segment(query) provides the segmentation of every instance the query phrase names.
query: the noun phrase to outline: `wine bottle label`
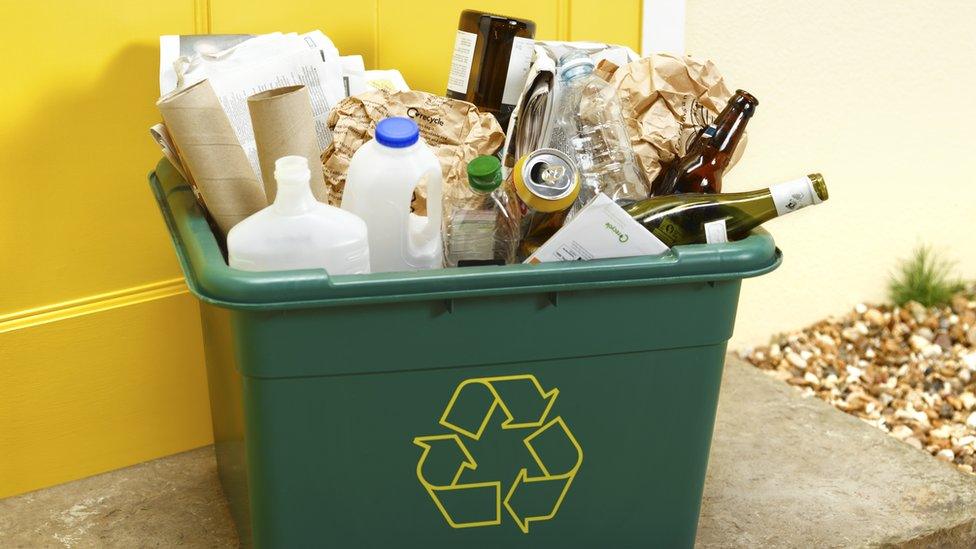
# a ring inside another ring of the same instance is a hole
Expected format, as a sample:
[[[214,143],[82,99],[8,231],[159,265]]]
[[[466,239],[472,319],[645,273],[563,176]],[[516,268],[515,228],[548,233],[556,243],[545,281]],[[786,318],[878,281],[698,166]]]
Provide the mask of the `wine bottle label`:
[[[524,87],[534,54],[535,40],[519,37],[514,37],[503,93],[502,104],[514,106],[518,99]]]
[[[711,244],[728,242],[726,219],[722,218],[717,220],[705,223],[703,226],[707,243]]]
[[[773,185],[769,189],[777,211],[777,215],[781,216],[820,201],[816,195],[810,180],[808,177],[802,177],[797,179]]]
[[[458,30],[456,36],[451,68],[448,81],[447,90],[466,95],[474,52],[477,40],[477,34],[464,31]]]

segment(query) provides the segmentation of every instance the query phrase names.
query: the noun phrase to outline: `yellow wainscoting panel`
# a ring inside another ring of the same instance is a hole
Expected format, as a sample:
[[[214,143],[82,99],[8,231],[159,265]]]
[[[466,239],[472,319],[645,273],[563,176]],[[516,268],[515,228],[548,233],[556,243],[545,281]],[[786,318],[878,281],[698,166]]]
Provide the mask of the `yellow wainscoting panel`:
[[[153,102],[158,95],[158,34],[194,32],[194,0],[122,2],[66,0],[57,2],[3,2],[0,39],[5,71],[0,117],[0,248],[7,259],[0,273],[0,315],[171,278],[180,274],[145,179],[159,155],[146,130],[159,117]]]
[[[560,10],[565,8],[565,2],[560,0],[537,1],[499,0],[482,0],[474,2],[429,0],[406,2],[395,0],[379,0],[378,59],[379,68],[395,68],[400,70],[411,88],[439,94],[445,93],[459,16],[462,10],[470,8],[533,20],[537,25],[536,37],[543,39],[556,39],[560,37]]]
[[[75,316],[65,309],[65,319],[0,332],[0,498],[209,444],[212,438],[199,318],[195,299],[176,286],[169,296],[139,302],[137,295],[130,304]]]
[[[641,0],[572,0],[569,13],[570,39],[577,41],[589,41],[604,42],[628,46],[639,53],[641,38],[641,20],[642,4]]]
[[[376,0],[341,1],[305,0],[293,0],[270,2],[263,0],[210,0],[211,33],[238,33],[245,34],[275,32],[302,32],[318,29],[330,37],[343,55],[362,55],[368,68],[375,64]]]

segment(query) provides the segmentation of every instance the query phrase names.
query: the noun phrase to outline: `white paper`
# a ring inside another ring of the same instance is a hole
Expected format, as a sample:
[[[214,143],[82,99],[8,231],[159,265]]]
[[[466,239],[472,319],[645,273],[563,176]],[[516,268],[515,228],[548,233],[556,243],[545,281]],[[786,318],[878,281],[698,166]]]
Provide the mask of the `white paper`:
[[[189,86],[204,79],[208,79],[229,119],[255,173],[260,180],[261,174],[247,102],[249,96],[267,90],[290,85],[305,85],[309,92],[317,136],[321,150],[331,144],[331,133],[326,125],[327,116],[333,105],[345,97],[349,75],[363,74],[361,57],[351,55],[343,61],[331,40],[318,30],[299,35],[295,33],[273,33],[250,37],[238,35],[215,35],[196,37],[191,53],[187,53],[188,37],[161,37],[161,90],[175,82],[174,89]],[[167,63],[172,67],[172,75],[162,70]],[[224,50],[218,47],[229,43],[234,45]],[[364,87],[358,80],[349,85]],[[176,51],[181,55],[172,59]]]
[[[503,104],[514,106],[518,100],[526,81],[533,60],[535,45],[534,40],[518,37],[514,37],[506,77],[502,100]]]
[[[342,70],[338,62],[323,63],[318,51],[307,50],[273,58],[261,64],[252,65],[228,72],[219,71],[210,75],[209,80],[228,117],[251,164],[260,179],[261,175],[247,101],[248,96],[271,89],[293,85],[305,85],[309,92],[314,120],[320,149],[325,149],[331,142],[331,134],[326,123],[329,112],[333,106],[344,97]]]
[[[187,172],[184,167],[181,159],[177,153],[171,137],[166,127],[163,123],[158,123],[150,127],[150,135],[160,148],[164,155],[184,179],[188,179]]]
[[[460,94],[465,94],[467,90],[471,67],[474,53],[477,41],[477,35],[466,31],[458,30],[456,36],[448,82],[447,89]]]
[[[411,91],[401,73],[398,70],[392,69],[390,70],[372,70],[366,71],[364,79],[366,87],[366,91],[381,90],[385,90],[393,92],[404,91]]]
[[[524,262],[529,264],[549,262],[614,258],[662,254],[670,248],[639,224],[608,196],[600,193],[576,214],[574,218],[557,232]]]
[[[349,55],[339,57],[340,64],[342,68],[344,84],[344,94],[346,97],[353,96],[368,90],[365,80],[365,68],[364,61],[361,55]]]

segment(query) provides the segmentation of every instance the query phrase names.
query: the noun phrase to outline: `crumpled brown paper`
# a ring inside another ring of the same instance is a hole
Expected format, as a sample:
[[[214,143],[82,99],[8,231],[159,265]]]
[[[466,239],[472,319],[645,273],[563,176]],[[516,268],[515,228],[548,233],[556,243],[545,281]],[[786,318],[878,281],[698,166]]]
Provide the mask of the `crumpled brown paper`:
[[[610,83],[615,87],[622,106],[635,152],[650,181],[654,180],[663,167],[685,154],[687,145],[695,134],[714,119],[725,106],[732,94],[714,64],[709,60],[700,60],[688,56],[680,57],[664,53],[652,55],[624,65],[615,70]],[[744,135],[732,157],[730,167],[736,163],[744,151],[747,139]]]
[[[460,200],[472,195],[467,183],[466,164],[477,156],[493,154],[504,142],[504,134],[496,119],[489,113],[481,113],[473,104],[417,91],[399,91],[377,90],[344,99],[332,109],[327,123],[333,134],[333,142],[322,154],[326,182],[330,189],[330,202],[335,205],[340,203],[346,174],[352,155],[363,143],[372,138],[377,123],[384,118],[395,116],[409,117],[415,121],[425,142],[430,146],[440,162],[444,177],[444,204]],[[426,214],[426,189],[419,187],[413,210],[419,215]]]

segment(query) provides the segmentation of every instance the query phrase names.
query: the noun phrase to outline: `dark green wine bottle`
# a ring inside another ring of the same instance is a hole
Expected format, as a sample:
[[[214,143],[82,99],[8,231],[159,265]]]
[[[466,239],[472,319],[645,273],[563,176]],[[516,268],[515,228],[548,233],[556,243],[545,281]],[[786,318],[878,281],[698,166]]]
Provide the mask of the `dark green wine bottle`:
[[[716,228],[721,234],[718,241],[739,239],[744,237],[754,228],[771,219],[828,199],[828,193],[823,177],[819,174],[811,174],[804,177],[774,185],[767,189],[749,192],[716,194],[709,195],[694,193],[659,196],[630,204],[624,208],[632,217],[668,246],[716,241],[706,235],[713,235]]]

